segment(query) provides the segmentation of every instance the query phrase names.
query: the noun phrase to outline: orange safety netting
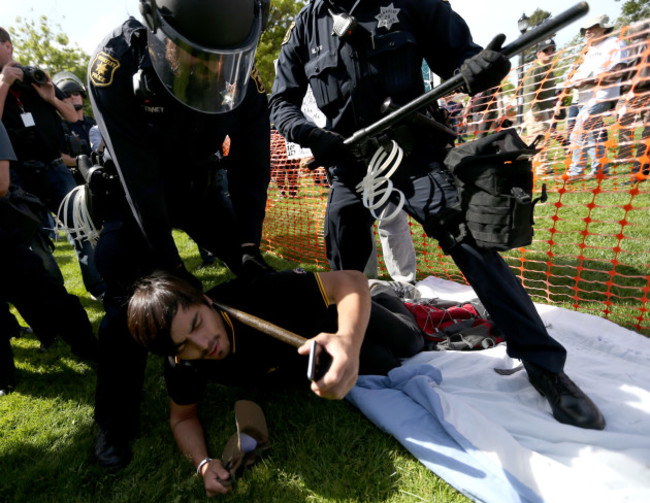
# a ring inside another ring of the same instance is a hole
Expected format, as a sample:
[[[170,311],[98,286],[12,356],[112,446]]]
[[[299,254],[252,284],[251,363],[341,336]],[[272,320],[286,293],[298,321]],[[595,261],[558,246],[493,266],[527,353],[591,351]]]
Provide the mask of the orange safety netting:
[[[618,89],[618,97],[610,100],[604,112],[591,117],[585,112],[574,118],[575,111],[604,102],[597,99],[576,108],[573,93],[564,85],[579,75],[587,48],[584,44],[558,50],[552,60],[549,73],[538,80],[554,92],[530,92],[524,83],[535,67],[535,54],[529,54],[527,63],[515,69],[496,91],[472,98],[459,93],[442,101],[452,114],[452,123],[458,130],[460,139],[468,141],[481,134],[507,127],[515,127],[527,142],[541,133],[540,153],[534,158],[535,191],[540,193],[543,183],[548,188],[548,202],[536,206],[535,238],[530,246],[502,254],[536,302],[555,304],[602,316],[622,325],[650,335],[650,211],[650,24],[649,20],[611,33],[621,44],[620,64],[609,71],[590,76],[593,90]],[[285,140],[275,130],[271,136],[272,173],[262,247],[276,255],[301,263],[311,263],[327,270],[323,236],[323,225],[329,187],[322,167],[312,172],[305,167],[305,159],[288,160]],[[420,225],[410,220],[411,232],[418,256],[418,279],[431,275],[463,282],[464,278],[450,259],[442,253],[436,242],[426,237]],[[548,113],[531,117],[528,112],[541,96],[551,100],[551,106],[542,106]],[[378,244],[380,276],[387,275]]]

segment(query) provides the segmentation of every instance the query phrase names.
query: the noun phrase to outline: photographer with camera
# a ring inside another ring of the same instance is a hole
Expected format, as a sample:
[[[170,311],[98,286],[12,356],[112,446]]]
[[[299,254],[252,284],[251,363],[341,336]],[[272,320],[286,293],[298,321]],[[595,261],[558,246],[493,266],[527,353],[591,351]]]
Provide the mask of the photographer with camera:
[[[52,81],[66,96],[65,101],[73,105],[76,115],[76,121],[61,120],[65,136],[62,158],[64,162],[72,172],[78,184],[82,184],[84,180],[77,168],[77,156],[82,155],[91,156],[91,141],[89,135],[90,130],[97,122],[91,117],[85,115],[84,102],[87,97],[86,88],[80,79],[70,71],[61,71],[53,76]]]
[[[18,159],[10,164],[12,183],[37,196],[53,214],[57,214],[62,200],[77,184],[61,158],[61,141],[63,137],[61,118],[74,123],[78,119],[73,105],[64,101],[65,96],[42,70],[20,66],[13,58],[13,48],[9,33],[0,27],[0,117],[5,125]],[[98,298],[104,294],[105,286],[94,265],[93,248],[87,240],[73,239],[73,245],[78,258],[84,284],[91,296]],[[39,239],[32,245],[49,269],[58,269],[45,239]],[[51,227],[50,221],[43,221],[43,228]],[[66,220],[73,221],[70,214]]]

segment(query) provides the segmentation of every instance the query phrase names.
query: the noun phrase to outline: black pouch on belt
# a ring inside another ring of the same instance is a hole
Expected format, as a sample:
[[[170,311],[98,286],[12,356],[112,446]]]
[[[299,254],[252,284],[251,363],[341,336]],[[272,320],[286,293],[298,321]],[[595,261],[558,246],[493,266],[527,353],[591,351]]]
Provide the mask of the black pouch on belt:
[[[531,159],[537,152],[534,142],[527,146],[513,129],[507,129],[459,146],[451,150],[445,159],[445,163],[459,187],[461,206],[469,233],[479,247],[499,251],[503,251],[528,245],[532,242],[534,231],[533,208],[538,201],[546,202],[546,189],[543,185],[541,196],[534,200],[532,196],[533,176]]]

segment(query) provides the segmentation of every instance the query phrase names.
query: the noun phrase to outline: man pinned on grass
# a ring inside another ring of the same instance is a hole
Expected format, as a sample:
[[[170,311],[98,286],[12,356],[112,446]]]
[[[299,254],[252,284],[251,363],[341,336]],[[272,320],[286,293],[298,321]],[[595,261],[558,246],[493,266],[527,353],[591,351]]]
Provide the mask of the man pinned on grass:
[[[305,379],[310,343],[314,340],[332,357],[331,365],[323,377],[311,383],[311,390],[321,398],[342,399],[355,384],[359,374],[383,374],[400,365],[400,359],[411,356],[422,349],[423,339],[419,326],[400,298],[383,289],[371,298],[366,277],[357,271],[343,271],[311,273],[299,269],[266,274],[253,281],[237,279],[221,284],[205,293],[169,272],[157,272],[141,280],[136,286],[128,307],[128,326],[133,337],[150,351],[165,356],[165,376],[170,402],[170,424],[178,446],[197,468],[197,474],[202,475],[206,493],[210,496],[229,492],[232,472],[224,467],[224,461],[210,458],[197,412],[201,397],[208,381],[213,380],[221,384],[258,387],[268,382],[271,373],[290,382]],[[298,350],[235,319],[214,303],[227,304],[309,339]]]

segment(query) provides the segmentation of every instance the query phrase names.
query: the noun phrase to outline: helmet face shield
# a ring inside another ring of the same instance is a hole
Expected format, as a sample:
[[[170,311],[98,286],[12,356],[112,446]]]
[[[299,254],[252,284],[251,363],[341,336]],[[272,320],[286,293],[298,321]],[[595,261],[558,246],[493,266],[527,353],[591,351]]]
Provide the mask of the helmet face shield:
[[[244,99],[250,74],[253,66],[256,49],[262,26],[261,16],[257,16],[250,34],[244,42],[235,48],[221,49],[203,47],[191,42],[173,29],[161,16],[157,16],[161,27],[154,33],[148,30],[148,41],[149,51],[154,68],[159,78],[167,90],[178,100],[185,105],[200,112],[216,114],[229,112],[237,107]]]

